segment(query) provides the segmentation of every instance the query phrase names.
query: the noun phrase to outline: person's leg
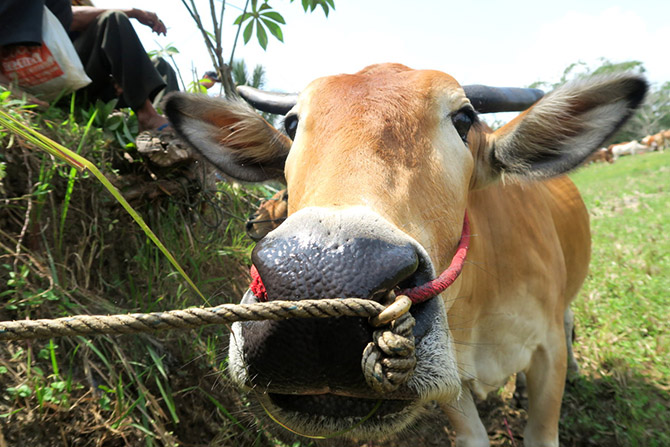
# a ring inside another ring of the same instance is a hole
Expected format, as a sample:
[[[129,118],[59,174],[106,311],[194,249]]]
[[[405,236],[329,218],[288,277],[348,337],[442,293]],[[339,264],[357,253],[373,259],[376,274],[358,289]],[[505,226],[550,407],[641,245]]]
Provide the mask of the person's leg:
[[[168,123],[167,119],[157,113],[151,102],[158,92],[165,88],[166,84],[148,57],[127,16],[119,11],[109,11],[101,15],[73,42],[87,73],[93,82],[85,89],[88,97],[109,100],[121,94],[119,105],[130,107],[136,112],[141,130],[153,129]]]
[[[179,91],[179,84],[177,74],[174,69],[164,58],[160,57],[156,57],[151,59],[152,62],[157,71],[163,79],[166,84],[165,91],[167,93],[175,91]]]
[[[160,103],[164,96],[172,92],[180,90],[177,75],[172,66],[162,57],[156,57],[151,59],[154,66],[166,84],[166,87],[155,96],[152,101],[155,104]]]

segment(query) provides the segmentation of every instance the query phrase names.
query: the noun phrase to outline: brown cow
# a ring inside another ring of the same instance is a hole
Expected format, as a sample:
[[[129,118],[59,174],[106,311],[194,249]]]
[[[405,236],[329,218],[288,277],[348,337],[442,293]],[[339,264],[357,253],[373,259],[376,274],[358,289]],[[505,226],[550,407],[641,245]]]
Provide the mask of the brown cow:
[[[667,130],[660,132],[663,137],[667,147],[670,147],[670,130]]]
[[[286,189],[279,191],[270,198],[262,202],[258,209],[254,214],[250,216],[246,223],[246,231],[248,235],[252,240],[257,241],[261,239],[271,231],[277,227],[286,219],[288,211],[288,194]]]
[[[585,160],[584,165],[587,165],[593,163],[602,162],[613,163],[614,161],[612,152],[610,148],[600,148],[592,154]]]
[[[663,152],[666,146],[670,145],[670,131],[662,131],[652,135],[647,136],[640,141],[644,144],[650,147],[652,151],[658,151]],[[666,133],[668,134],[666,138]]]
[[[301,433],[323,435],[345,430],[350,437],[377,438],[409,426],[427,401],[437,400],[452,422],[459,447],[489,445],[486,431],[478,416],[473,398],[497,389],[512,373],[526,372],[529,402],[528,420],[524,435],[526,446],[557,446],[559,417],[567,364],[564,318],[586,275],[590,253],[589,217],[578,191],[564,173],[582,164],[631,114],[644,97],[648,84],[636,75],[594,78],[565,86],[549,94],[505,126],[493,132],[479,120],[465,92],[452,77],[437,71],[416,71],[400,65],[387,64],[368,67],[357,74],[318,78],[303,91],[284,123],[288,138],[240,103],[183,94],[171,98],[165,110],[182,136],[227,174],[249,181],[285,176],[290,193],[287,220],[257,244],[252,257],[271,301],[351,296],[383,301],[389,292],[425,283],[448,266],[460,239],[466,210],[473,234],[467,264],[459,278],[441,296],[413,306],[416,365],[412,377],[396,391],[380,394],[368,386],[361,370],[361,354],[374,330],[360,317],[235,323],[229,349],[231,378],[261,402],[266,411],[287,426]],[[259,299],[249,290],[242,301],[251,304]]]

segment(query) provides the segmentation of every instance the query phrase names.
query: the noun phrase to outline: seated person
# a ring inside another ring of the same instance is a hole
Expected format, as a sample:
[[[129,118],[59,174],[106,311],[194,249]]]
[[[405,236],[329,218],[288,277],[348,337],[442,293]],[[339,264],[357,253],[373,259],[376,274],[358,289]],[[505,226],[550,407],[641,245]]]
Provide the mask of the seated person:
[[[82,90],[83,96],[89,100],[100,99],[104,101],[119,97],[118,107],[131,107],[137,115],[140,131],[165,128],[168,124],[167,118],[159,115],[151,103],[158,93],[165,89],[166,83],[147,55],[129,19],[132,18],[149,27],[158,34],[166,34],[166,27],[155,13],[137,9],[109,10],[87,6],[72,6],[69,0],[1,0],[0,5],[0,47],[15,45],[40,45],[42,33],[42,14],[45,5],[50,9],[68,31],[86,72],[93,82]],[[6,83],[9,79],[0,79]]]

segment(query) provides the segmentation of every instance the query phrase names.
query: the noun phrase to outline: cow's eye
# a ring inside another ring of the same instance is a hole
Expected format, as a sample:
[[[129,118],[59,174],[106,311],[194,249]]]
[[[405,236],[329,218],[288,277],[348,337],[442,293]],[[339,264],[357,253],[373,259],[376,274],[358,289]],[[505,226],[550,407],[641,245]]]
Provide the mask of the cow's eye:
[[[452,115],[451,119],[454,126],[462,140],[467,143],[467,136],[470,129],[472,125],[475,120],[475,115],[474,111],[470,108],[464,108]]]
[[[286,132],[291,139],[295,139],[295,135],[297,130],[298,124],[298,115],[292,114],[285,117],[284,121],[284,125]]]

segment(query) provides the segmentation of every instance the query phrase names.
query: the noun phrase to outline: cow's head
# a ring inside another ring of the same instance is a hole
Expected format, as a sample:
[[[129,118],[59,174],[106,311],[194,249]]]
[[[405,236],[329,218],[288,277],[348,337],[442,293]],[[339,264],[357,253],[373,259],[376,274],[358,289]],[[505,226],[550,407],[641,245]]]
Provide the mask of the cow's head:
[[[438,71],[416,71],[400,65],[377,65],[355,74],[321,78],[308,85],[284,120],[284,132],[275,129],[243,103],[183,94],[171,97],[166,110],[179,133],[221,170],[233,177],[249,181],[284,178],[290,191],[288,220],[258,243],[252,257],[271,299],[298,300],[310,298],[357,297],[380,301],[393,289],[415,286],[431,279],[448,265],[459,241],[470,189],[487,187],[502,179],[543,179],[566,172],[582,163],[631,113],[645,95],[646,82],[634,76],[603,78],[572,85],[551,93],[509,124],[494,132],[478,120],[476,112],[461,86],[451,77]],[[458,281],[439,298],[414,306],[417,365],[411,379],[396,392],[380,396],[368,387],[361,372],[361,354],[373,330],[363,318],[343,318],[235,323],[230,345],[230,371],[234,380],[259,398],[266,410],[292,429],[308,434],[327,434],[354,427],[349,436],[376,436],[406,427],[424,401],[435,399],[450,400],[460,395],[460,380],[446,314],[458,291]],[[258,301],[249,291],[242,302]]]

